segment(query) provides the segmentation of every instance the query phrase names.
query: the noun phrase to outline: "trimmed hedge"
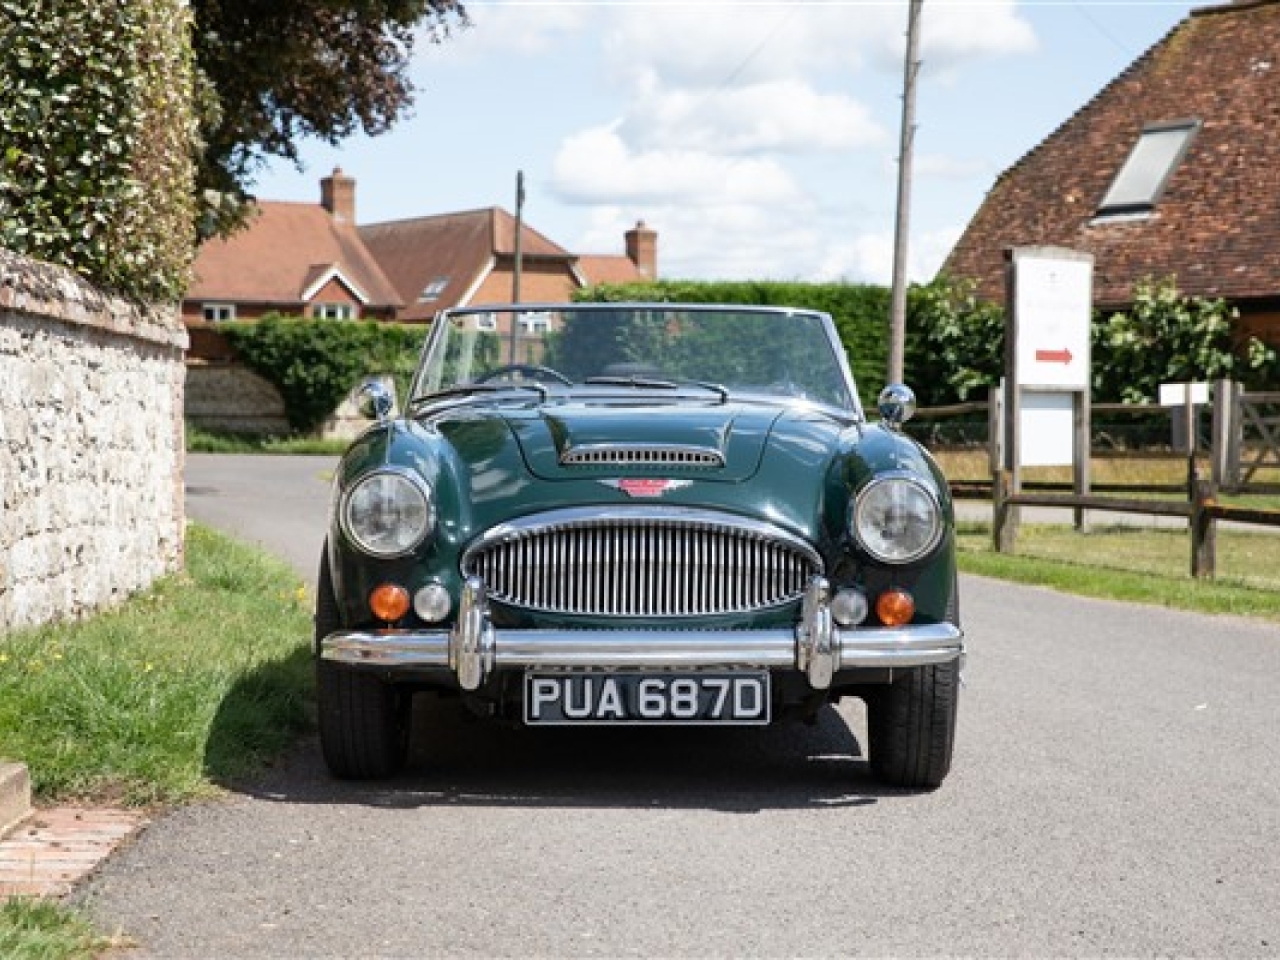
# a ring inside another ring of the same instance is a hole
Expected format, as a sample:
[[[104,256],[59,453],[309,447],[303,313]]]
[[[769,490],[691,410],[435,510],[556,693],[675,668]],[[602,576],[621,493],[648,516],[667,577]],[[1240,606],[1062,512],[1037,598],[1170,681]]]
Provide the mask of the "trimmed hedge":
[[[727,282],[657,281],[650,283],[598,286],[580,291],[575,298],[581,301],[606,302],[655,300],[669,302],[743,304],[805,308],[828,312],[835,322],[851,364],[863,403],[872,407],[884,382],[888,361],[889,292],[887,288],[872,285],[826,284],[762,281]]]
[[[0,246],[33,258],[69,267],[98,285],[139,301],[177,301],[187,286],[195,245],[194,153],[197,137],[193,108],[193,59],[189,39],[190,15],[184,0],[84,0],[55,3],[44,0],[0,0],[0,156]]]
[[[427,331],[422,325],[403,325],[383,322],[288,318],[270,315],[259,321],[226,323],[218,325],[245,364],[277,387],[282,396],[291,428],[298,433],[312,433],[337,408],[363,377],[390,373],[395,378],[398,396],[404,399]]]

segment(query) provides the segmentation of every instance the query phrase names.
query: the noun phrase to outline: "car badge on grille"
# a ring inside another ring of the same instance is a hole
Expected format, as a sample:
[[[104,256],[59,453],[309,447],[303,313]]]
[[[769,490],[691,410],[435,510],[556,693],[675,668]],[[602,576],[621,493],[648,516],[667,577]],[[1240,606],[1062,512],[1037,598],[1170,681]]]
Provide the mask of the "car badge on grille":
[[[633,498],[654,498],[659,497],[672,490],[680,489],[691,485],[692,481],[663,478],[637,478],[603,479],[598,482],[617,489]]]

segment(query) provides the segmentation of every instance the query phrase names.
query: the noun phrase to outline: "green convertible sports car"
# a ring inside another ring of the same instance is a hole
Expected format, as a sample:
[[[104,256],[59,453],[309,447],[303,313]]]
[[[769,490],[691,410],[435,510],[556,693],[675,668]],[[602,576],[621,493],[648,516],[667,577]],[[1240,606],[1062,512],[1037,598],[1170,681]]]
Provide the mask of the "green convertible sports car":
[[[403,410],[395,415],[389,391],[366,385],[362,403],[376,422],[353,442],[337,470],[330,528],[320,567],[315,622],[321,745],[330,771],[341,778],[385,778],[404,764],[414,691],[430,689],[457,696],[482,715],[530,725],[637,724],[761,725],[811,715],[840,696],[860,697],[867,705],[870,770],[886,785],[936,789],[951,767],[963,645],[959,621],[952,507],[946,482],[929,454],[899,430],[915,407],[910,390],[892,385],[879,398],[879,423],[865,420],[842,344],[828,315],[801,309],[649,303],[493,306],[446,311],[435,320]]]

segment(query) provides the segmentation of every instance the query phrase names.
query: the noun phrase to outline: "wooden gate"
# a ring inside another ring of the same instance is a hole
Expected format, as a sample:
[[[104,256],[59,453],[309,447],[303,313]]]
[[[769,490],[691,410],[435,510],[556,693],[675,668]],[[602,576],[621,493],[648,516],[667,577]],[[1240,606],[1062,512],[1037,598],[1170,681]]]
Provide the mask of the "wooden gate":
[[[1280,392],[1244,392],[1240,384],[1229,381],[1219,381],[1215,394],[1214,451],[1214,466],[1215,480],[1222,489],[1233,492],[1280,483]]]

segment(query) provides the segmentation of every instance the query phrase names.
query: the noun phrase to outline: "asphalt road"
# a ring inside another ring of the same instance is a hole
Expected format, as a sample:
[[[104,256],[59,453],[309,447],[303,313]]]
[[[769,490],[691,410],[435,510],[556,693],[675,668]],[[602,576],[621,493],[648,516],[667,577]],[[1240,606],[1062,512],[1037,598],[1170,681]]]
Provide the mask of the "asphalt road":
[[[135,938],[138,958],[338,957],[1145,956],[1280,957],[1280,633],[1273,625],[1089,600],[967,576],[962,579],[963,613],[971,649],[953,775],[937,793],[916,796],[879,789],[866,769],[864,720],[856,701],[825,711],[816,726],[759,731],[525,731],[474,722],[435,702],[420,710],[413,763],[393,784],[353,787],[328,780],[309,741],[251,785],[159,819],[83,888],[77,898],[102,925]],[[311,575],[325,515],[327,461],[191,457],[188,468],[190,514],[274,548]]]

